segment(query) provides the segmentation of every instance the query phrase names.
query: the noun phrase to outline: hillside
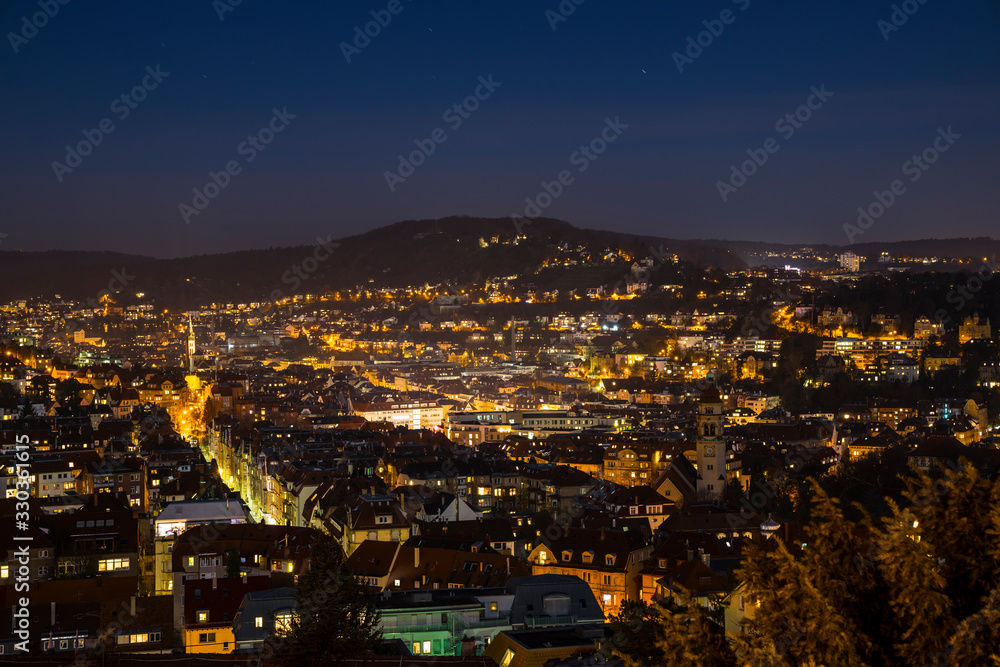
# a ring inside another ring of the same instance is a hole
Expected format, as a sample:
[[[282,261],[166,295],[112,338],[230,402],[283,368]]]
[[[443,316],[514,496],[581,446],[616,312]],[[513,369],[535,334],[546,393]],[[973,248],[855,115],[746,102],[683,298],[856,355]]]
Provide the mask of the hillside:
[[[283,294],[318,292],[362,285],[377,287],[442,283],[466,284],[490,278],[532,273],[553,250],[552,245],[583,246],[597,253],[606,247],[624,250],[638,260],[655,252],[677,254],[681,260],[730,269],[745,266],[741,259],[714,244],[647,237],[602,230],[579,229],[563,221],[539,218],[521,229],[522,238],[515,244],[516,229],[509,218],[450,217],[445,219],[404,221],[335,241],[340,244],[325,261],[316,262],[313,272],[296,275],[295,266],[312,267],[313,257],[325,257],[310,246],[278,248],[171,259],[162,259],[103,252],[50,251],[46,252],[0,252],[0,301],[57,294],[70,299],[96,299],[103,290],[120,288],[121,275],[127,283],[123,292],[143,292],[168,308],[212,301],[240,301],[264,299],[280,290]]]

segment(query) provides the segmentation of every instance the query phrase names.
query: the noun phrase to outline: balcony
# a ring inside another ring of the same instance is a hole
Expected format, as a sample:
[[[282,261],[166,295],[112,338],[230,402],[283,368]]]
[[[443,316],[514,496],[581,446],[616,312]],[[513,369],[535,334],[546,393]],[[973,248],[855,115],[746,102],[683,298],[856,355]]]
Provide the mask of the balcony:
[[[383,633],[388,634],[401,634],[421,632],[449,631],[452,629],[450,624],[435,623],[433,624],[403,625],[397,626],[382,626]]]
[[[531,628],[555,626],[576,625],[576,618],[572,615],[562,615],[558,616],[525,616],[525,628]]]

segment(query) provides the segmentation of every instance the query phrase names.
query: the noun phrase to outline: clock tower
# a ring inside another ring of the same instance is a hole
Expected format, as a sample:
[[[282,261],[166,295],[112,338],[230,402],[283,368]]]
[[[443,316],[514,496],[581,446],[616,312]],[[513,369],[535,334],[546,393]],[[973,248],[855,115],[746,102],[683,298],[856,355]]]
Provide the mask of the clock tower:
[[[697,481],[697,495],[700,500],[714,500],[724,495],[726,484],[726,449],[723,434],[723,402],[714,381],[700,396],[696,421]]]

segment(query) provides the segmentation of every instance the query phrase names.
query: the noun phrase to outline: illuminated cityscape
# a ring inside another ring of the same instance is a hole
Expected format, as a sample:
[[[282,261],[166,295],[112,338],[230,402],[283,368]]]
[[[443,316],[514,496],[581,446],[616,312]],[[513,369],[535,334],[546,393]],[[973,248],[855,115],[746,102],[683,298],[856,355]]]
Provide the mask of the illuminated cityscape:
[[[750,0],[707,3],[483,2],[445,6],[407,1],[263,4],[229,0],[145,3],[9,0],[0,16],[9,47],[0,71],[4,144],[0,170],[0,663],[84,667],[322,667],[630,667],[959,666],[1000,665],[1000,280],[997,197],[998,11],[988,3],[846,3],[776,7]]]

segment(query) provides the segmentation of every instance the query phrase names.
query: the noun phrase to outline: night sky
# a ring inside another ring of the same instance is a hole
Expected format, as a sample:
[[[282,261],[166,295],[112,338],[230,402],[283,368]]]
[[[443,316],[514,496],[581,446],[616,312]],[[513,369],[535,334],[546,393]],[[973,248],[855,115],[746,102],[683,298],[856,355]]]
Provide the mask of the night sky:
[[[498,1],[265,2],[261,0],[176,0],[105,2],[43,0],[53,17],[42,16],[38,0],[4,0],[0,6],[0,133],[0,250],[103,249],[166,257],[313,243],[318,235],[348,236],[399,220],[464,215],[496,217],[525,212],[526,200],[567,170],[573,179],[542,213],[577,225],[673,237],[847,243],[843,227],[898,178],[906,188],[861,238],[866,241],[997,234],[1000,139],[1000,3],[982,0],[897,3],[895,28],[891,1],[782,2],[716,0],[712,2]],[[749,159],[747,151],[768,159],[723,201],[718,182],[731,179],[731,166]],[[391,190],[385,172],[399,169],[399,156],[417,150],[415,139],[435,150]],[[907,173],[906,164],[951,126],[952,137],[933,165]],[[228,184],[195,215],[180,210],[198,203],[192,190],[210,184],[209,171]],[[352,43],[374,12],[387,24],[360,49]],[[65,149],[87,141],[84,131],[101,141],[77,162]],[[591,159],[578,151],[602,135],[615,139]],[[810,101],[799,127],[775,124]],[[263,130],[261,150],[243,142]],[[812,87],[833,93],[823,101],[811,94]],[[451,108],[470,97],[471,112]]]

